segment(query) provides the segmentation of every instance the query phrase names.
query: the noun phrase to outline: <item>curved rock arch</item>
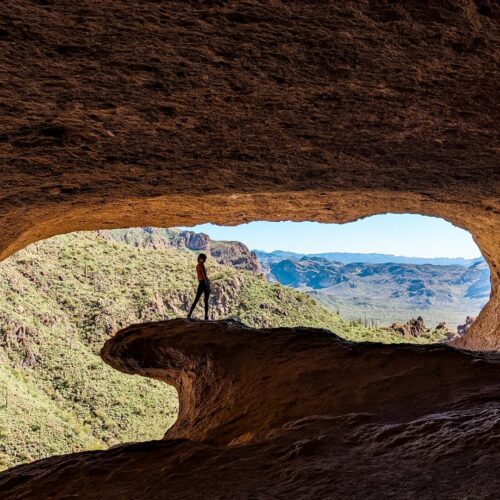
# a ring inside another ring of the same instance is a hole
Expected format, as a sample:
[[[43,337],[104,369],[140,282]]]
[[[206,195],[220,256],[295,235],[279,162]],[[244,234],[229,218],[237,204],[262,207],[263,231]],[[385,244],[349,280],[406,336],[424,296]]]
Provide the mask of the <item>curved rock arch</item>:
[[[377,2],[325,2],[318,17],[316,2],[210,2],[197,5],[186,3],[81,2],[68,5],[12,0],[4,1],[0,30],[0,62],[2,85],[0,124],[0,259],[39,239],[74,230],[149,225],[167,226],[203,222],[232,224],[253,220],[311,220],[341,223],[380,212],[408,212],[440,216],[470,231],[491,267],[492,297],[462,345],[471,349],[498,349],[500,345],[500,250],[497,238],[500,219],[500,184],[497,160],[497,122],[499,19],[500,8],[496,2],[480,1],[422,2],[407,0],[382,7]]]
[[[43,234],[29,229],[1,253],[2,258],[37,240],[64,232],[109,228],[130,227],[145,225],[169,227],[210,222],[222,224],[234,224],[255,220],[314,220],[324,222],[348,222],[382,212],[415,213],[442,217],[470,232],[490,265],[492,288],[491,298],[461,345],[469,349],[487,350],[500,348],[500,327],[498,319],[500,315],[498,288],[500,284],[500,265],[495,232],[497,227],[491,223],[490,217],[480,216],[479,212],[461,203],[454,204],[438,202],[422,195],[419,200],[414,193],[367,192],[363,193],[321,191],[314,193],[301,192],[278,194],[266,193],[205,196],[167,196],[133,201],[127,200],[120,203],[116,200],[109,204],[103,202],[100,210],[70,207],[57,217],[47,217],[43,227],[35,226],[37,230],[43,229]]]

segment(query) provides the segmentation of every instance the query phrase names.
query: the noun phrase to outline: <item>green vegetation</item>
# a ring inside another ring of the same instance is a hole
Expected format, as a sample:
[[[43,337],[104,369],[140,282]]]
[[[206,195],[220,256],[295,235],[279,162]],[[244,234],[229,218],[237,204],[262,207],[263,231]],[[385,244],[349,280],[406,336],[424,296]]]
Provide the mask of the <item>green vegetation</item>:
[[[52,455],[88,449],[105,448],[120,442],[160,438],[176,418],[177,402],[175,389],[156,381],[122,374],[106,366],[97,355],[105,340],[119,329],[133,323],[185,316],[195,289],[193,272],[196,255],[188,250],[139,248],[111,240],[94,232],[59,236],[30,246],[0,264],[0,468]],[[277,285],[273,285],[252,274],[216,264],[212,260],[207,267],[213,282],[213,319],[228,317],[237,319],[251,326],[307,326],[325,328],[351,340],[362,341],[403,342],[402,338],[395,334],[346,321],[302,293]],[[433,340],[420,338],[418,342]]]

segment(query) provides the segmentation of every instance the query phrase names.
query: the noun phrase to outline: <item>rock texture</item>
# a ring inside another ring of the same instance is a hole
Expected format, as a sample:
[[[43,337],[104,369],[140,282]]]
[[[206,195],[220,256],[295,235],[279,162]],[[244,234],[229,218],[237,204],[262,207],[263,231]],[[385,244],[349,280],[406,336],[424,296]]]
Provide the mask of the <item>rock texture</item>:
[[[398,323],[394,323],[388,328],[394,331],[407,338],[412,337],[418,337],[426,331],[426,329],[423,318],[420,315],[417,319],[413,318],[407,322],[403,324]]]
[[[380,212],[407,212],[441,216],[471,232],[490,265],[493,290],[490,302],[463,340],[465,348],[492,349],[500,347],[500,252],[497,239],[500,216],[498,159],[498,92],[499,4],[493,0],[429,0],[317,2],[267,0],[187,2],[151,2],[116,0],[49,1],[3,0],[0,16],[0,259],[30,243],[55,234],[77,230],[145,226],[173,226],[209,222],[232,224],[258,219],[344,222]]]
[[[500,464],[500,355],[472,354],[444,346],[417,347],[405,345],[351,344],[324,330],[304,329],[253,330],[235,322],[206,322],[175,320],[129,327],[107,341],[100,354],[107,363],[123,372],[157,378],[175,386],[180,398],[179,418],[162,441],[124,445],[108,450],[55,457],[11,469],[0,475],[1,498],[131,498],[380,498],[494,498],[500,487],[498,468]]]
[[[133,228],[118,230],[105,230],[99,231],[100,235],[106,238],[122,242],[136,247],[160,249],[169,248],[178,248],[187,249],[198,252],[204,252],[212,256],[219,264],[231,266],[237,269],[249,271],[257,275],[263,275],[257,256],[252,252],[243,243],[235,241],[222,241],[212,240],[209,235],[188,230],[182,231],[175,228],[157,228],[147,227],[145,228]]]
[[[460,325],[457,326],[457,334],[463,337],[475,322],[475,318],[468,316],[467,316],[464,324]]]

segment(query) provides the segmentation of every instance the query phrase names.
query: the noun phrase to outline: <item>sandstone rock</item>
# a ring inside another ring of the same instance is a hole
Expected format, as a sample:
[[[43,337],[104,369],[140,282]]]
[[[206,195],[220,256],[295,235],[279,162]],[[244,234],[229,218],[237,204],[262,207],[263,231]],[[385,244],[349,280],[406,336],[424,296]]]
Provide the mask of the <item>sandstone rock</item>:
[[[180,242],[177,246],[181,247],[184,246],[191,250],[210,253],[211,241],[210,237],[206,234],[202,233],[198,233],[191,231],[184,231],[180,233],[178,238]]]
[[[437,325],[436,324],[435,330],[441,332],[444,336],[445,339],[449,342],[453,344],[460,340],[461,337],[455,332],[450,329],[447,323],[448,322],[442,322]]]
[[[210,251],[211,256],[220,264],[233,266],[238,269],[252,272],[253,274],[262,275],[262,271],[259,262],[255,253],[250,251],[247,246],[240,242],[232,242],[226,241],[224,242],[214,242]]]
[[[446,339],[450,342],[454,343],[458,341],[461,338],[459,334],[455,332],[450,331],[446,331],[445,333]]]
[[[128,327],[106,342],[101,354],[106,363],[126,373],[154,377],[176,386],[180,399],[180,416],[163,441],[123,445],[107,451],[86,452],[51,458],[16,467],[0,474],[0,489],[4,499],[56,497],[128,499],[145,498],[197,499],[206,498],[437,498],[463,498],[473,493],[482,498],[494,498],[499,488],[500,451],[496,430],[500,423],[500,355],[473,354],[442,346],[351,344],[326,331],[302,328],[295,329],[253,330],[233,321],[207,322],[175,320]]]

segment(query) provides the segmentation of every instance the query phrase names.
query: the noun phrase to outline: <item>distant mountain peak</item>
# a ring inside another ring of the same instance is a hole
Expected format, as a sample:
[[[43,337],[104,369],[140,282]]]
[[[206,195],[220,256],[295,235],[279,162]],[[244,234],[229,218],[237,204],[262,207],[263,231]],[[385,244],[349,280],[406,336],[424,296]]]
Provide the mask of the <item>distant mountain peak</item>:
[[[252,250],[260,259],[269,260],[273,258],[293,258],[297,259],[306,258],[320,258],[345,264],[356,263],[372,263],[379,264],[390,263],[413,264],[422,265],[426,264],[439,265],[457,265],[467,267],[479,263],[485,262],[482,256],[470,259],[459,257],[454,258],[446,257],[435,257],[431,258],[423,257],[419,257],[399,256],[391,254],[371,253],[334,252],[314,253],[307,254],[281,250],[276,250],[269,252],[258,250]]]
[[[268,253],[256,251],[262,267],[268,279],[304,291],[331,308],[354,320],[364,315],[381,319],[406,312],[417,315],[421,313],[436,323],[447,321],[453,325],[462,320],[464,312],[475,316],[488,299],[490,292],[489,268],[484,259],[444,259],[398,258],[392,255],[335,253],[306,255],[280,251]]]

